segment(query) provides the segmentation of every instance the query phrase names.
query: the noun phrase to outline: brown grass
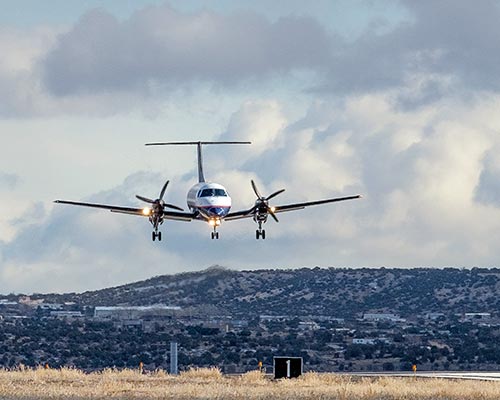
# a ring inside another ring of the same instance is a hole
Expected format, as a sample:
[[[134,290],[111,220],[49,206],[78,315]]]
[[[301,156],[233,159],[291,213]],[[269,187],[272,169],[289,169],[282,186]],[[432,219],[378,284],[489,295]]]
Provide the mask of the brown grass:
[[[0,370],[0,399],[137,399],[257,399],[261,400],[308,399],[371,400],[461,400],[469,399],[478,400],[500,400],[500,382],[461,381],[438,379],[421,379],[388,377],[378,378],[353,378],[344,375],[307,373],[299,379],[274,381],[257,371],[252,371],[237,377],[224,376],[217,368],[192,369],[174,377],[160,370],[143,376],[137,370],[106,370],[102,372],[86,374],[75,369],[32,369]]]

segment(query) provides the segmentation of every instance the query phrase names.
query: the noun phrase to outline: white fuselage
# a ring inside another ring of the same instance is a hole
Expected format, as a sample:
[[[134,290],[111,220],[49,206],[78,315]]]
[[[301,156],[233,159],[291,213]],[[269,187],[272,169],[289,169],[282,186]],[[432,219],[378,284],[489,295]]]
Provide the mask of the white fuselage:
[[[187,198],[187,205],[191,211],[198,214],[198,218],[206,220],[221,220],[229,213],[231,206],[231,199],[226,190],[222,185],[214,183],[201,182],[196,184],[188,191]]]

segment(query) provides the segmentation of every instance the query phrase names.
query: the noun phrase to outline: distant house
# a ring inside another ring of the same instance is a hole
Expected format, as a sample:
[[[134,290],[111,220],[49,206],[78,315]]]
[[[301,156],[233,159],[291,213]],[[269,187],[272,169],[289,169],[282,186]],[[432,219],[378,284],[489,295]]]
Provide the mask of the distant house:
[[[63,304],[51,303],[42,303],[38,305],[38,308],[42,310],[62,310],[63,308]]]
[[[259,317],[261,322],[282,322],[287,321],[292,319],[293,318],[289,316],[277,315],[260,315]]]
[[[0,299],[0,306],[9,306],[16,305],[17,307],[18,303],[14,301],[10,301],[7,299]]]
[[[367,345],[373,345],[377,343],[384,343],[389,344],[393,342],[389,339],[385,337],[379,337],[377,338],[353,338],[352,340],[352,344]]]
[[[441,318],[445,318],[446,317],[444,313],[440,312],[431,312],[433,313],[428,313],[426,314],[426,318],[430,320],[437,320]]]
[[[485,312],[475,312],[473,313],[465,313],[462,318],[462,321],[467,322],[482,322],[491,320],[491,313]]]
[[[29,296],[24,296],[19,299],[19,303],[22,304],[26,305],[33,308],[37,307],[41,304],[42,304],[44,300],[42,299],[31,299],[31,297]]]
[[[302,330],[316,330],[320,329],[320,327],[316,322],[312,321],[302,321],[300,322],[299,323],[298,328]]]
[[[123,328],[134,327],[143,328],[143,321],[139,319],[126,319],[124,320],[114,321],[112,325],[116,328]]]
[[[362,319],[365,321],[372,321],[376,322],[380,321],[399,322],[406,322],[406,320],[395,314],[387,313],[365,313]]]
[[[75,318],[82,318],[83,314],[79,311],[51,311],[50,314],[51,317],[60,318],[58,319],[63,319],[70,318],[68,319]]]
[[[352,340],[352,344],[365,345],[374,345],[375,343],[375,339],[373,338],[353,338]]]
[[[124,320],[134,320],[145,316],[154,317],[170,317],[177,311],[181,310],[181,307],[175,306],[169,306],[158,304],[159,305],[143,306],[96,306],[94,312],[94,318],[101,319]]]

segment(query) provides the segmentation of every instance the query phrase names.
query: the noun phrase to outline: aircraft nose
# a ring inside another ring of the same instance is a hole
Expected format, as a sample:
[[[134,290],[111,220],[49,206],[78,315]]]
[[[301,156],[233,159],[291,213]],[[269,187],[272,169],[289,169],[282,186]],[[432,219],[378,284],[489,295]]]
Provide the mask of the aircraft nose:
[[[210,207],[208,210],[208,212],[212,215],[216,217],[221,217],[226,216],[229,210],[228,208],[220,207]]]

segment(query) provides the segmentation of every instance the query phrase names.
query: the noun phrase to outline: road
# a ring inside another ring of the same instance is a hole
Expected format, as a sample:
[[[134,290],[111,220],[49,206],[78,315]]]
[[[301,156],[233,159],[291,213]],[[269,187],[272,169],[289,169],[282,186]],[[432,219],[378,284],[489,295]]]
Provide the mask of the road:
[[[378,376],[406,377],[429,378],[456,379],[476,380],[493,381],[500,381],[500,371],[496,371],[492,372],[484,371],[473,372],[467,371],[424,371],[418,372],[415,373],[411,372],[384,372],[364,373],[360,372],[344,373],[345,375],[369,377]]]

